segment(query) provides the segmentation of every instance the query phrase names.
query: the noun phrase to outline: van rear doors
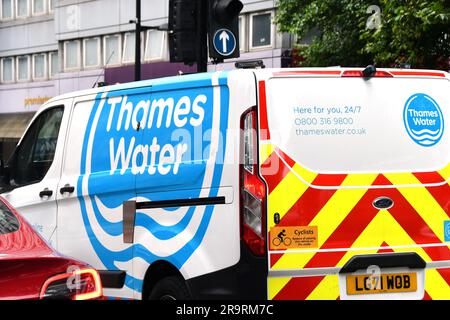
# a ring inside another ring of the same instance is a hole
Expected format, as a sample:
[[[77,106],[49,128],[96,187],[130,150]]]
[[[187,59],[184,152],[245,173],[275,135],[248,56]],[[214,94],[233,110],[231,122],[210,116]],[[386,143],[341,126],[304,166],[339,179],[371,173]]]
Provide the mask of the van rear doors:
[[[450,298],[450,224],[449,205],[450,187],[447,182],[450,177],[450,132],[447,127],[450,123],[450,86],[448,74],[442,72],[381,70],[372,78],[362,78],[360,70],[325,69],[317,70],[305,69],[275,72],[266,71],[259,76],[260,167],[268,187],[267,238],[269,253],[269,299],[343,299]]]

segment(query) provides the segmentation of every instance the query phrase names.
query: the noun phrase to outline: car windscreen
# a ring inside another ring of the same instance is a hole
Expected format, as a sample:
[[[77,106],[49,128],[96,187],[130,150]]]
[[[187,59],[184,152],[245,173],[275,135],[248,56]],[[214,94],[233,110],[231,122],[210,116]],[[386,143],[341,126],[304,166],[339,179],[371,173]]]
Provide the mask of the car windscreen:
[[[18,230],[20,225],[18,219],[4,203],[0,201],[0,235],[6,234],[14,232]]]

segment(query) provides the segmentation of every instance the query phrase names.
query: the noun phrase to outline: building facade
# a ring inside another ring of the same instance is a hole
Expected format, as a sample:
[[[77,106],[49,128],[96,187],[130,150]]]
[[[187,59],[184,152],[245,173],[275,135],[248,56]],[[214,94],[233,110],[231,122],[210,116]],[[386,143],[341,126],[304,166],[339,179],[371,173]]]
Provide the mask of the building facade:
[[[17,142],[35,111],[44,102],[50,98],[63,93],[94,87],[100,82],[114,83],[134,81],[134,69],[135,25],[129,21],[135,18],[135,0],[0,0],[0,159],[7,159],[11,150]],[[241,60],[261,59],[266,67],[281,67],[284,63],[284,53],[292,47],[292,36],[278,32],[273,22],[276,4],[276,0],[243,0],[244,8],[239,19]],[[169,62],[168,41],[167,31],[148,30],[141,33],[142,63],[142,79],[175,75],[180,72],[193,72],[195,67]],[[168,21],[168,0],[142,0],[142,26],[165,26]],[[210,63],[208,67],[210,71],[234,68],[235,60],[229,60],[224,63],[216,65]]]

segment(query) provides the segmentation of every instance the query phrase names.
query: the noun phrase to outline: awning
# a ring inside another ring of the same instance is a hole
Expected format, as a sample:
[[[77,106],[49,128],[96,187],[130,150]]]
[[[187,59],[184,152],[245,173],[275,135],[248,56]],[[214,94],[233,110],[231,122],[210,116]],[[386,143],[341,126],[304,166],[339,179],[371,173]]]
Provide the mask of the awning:
[[[8,138],[19,139],[23,134],[25,130],[32,118],[34,114],[32,111],[27,113],[12,113],[0,114],[0,139]]]

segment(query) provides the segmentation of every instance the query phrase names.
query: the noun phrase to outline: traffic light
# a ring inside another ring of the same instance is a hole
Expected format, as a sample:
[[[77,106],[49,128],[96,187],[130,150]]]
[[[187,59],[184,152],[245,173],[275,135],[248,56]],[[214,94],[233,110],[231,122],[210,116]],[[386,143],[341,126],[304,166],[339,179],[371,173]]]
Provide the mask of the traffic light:
[[[242,2],[238,0],[209,0],[207,20],[208,18],[209,56],[218,63],[224,59],[239,57],[239,31],[238,18],[243,6]]]
[[[197,61],[198,51],[198,47],[201,45],[197,30],[199,21],[198,16],[198,9],[202,2],[203,1],[191,0],[169,0],[169,40],[170,62],[183,62],[189,64]]]
[[[226,59],[239,57],[239,35],[238,16],[243,7],[242,1],[237,0],[169,0],[169,40],[170,62],[183,62],[187,64],[197,63],[197,69],[201,71],[206,71],[207,67],[207,48],[209,42],[209,56],[216,62],[220,62]]]

